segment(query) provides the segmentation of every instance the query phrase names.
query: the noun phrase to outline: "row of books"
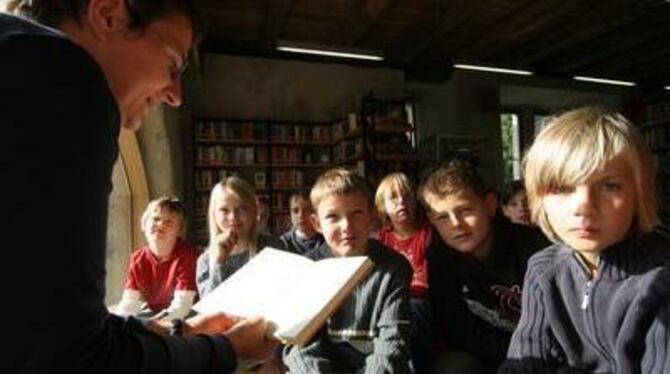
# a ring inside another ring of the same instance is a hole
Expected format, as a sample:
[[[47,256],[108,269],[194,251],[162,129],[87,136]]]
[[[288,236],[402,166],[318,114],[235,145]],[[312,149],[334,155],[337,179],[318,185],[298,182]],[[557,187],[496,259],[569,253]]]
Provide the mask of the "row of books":
[[[263,164],[268,162],[268,154],[266,148],[246,147],[234,147],[218,145],[216,146],[197,146],[195,158],[196,165],[207,166],[213,166],[220,165],[224,166],[230,164],[250,164],[259,163]]]
[[[205,140],[220,140],[225,139],[248,140],[265,140],[267,137],[267,130],[265,125],[260,123],[255,123],[250,121],[240,122],[231,122],[223,120],[209,120],[205,121],[197,121],[195,127],[196,139]]]
[[[199,166],[224,166],[232,164],[241,165],[266,165],[271,160],[273,165],[310,164],[330,164],[331,160],[330,148],[307,148],[285,147],[270,147],[270,157],[268,157],[268,147],[240,146],[233,146],[223,145],[207,146],[201,145],[196,147],[195,163]]]
[[[362,157],[363,153],[363,145],[364,143],[362,139],[356,139],[354,140],[345,140],[341,142],[336,144],[333,148],[333,159],[335,163],[339,163],[346,162],[353,159]]]
[[[246,121],[206,120],[195,121],[195,131],[196,139],[209,141],[232,140],[244,140],[267,141],[269,131],[269,137],[273,142],[280,141],[305,142],[330,142],[332,139],[332,132],[331,125],[315,124],[283,124]]]
[[[265,189],[269,187],[268,182],[268,171],[255,169],[241,173],[236,171],[224,170],[195,170],[195,187],[197,191],[209,191],[213,188],[215,184],[229,176],[237,175],[248,181],[257,189]],[[305,184],[306,176],[304,171],[291,169],[274,170],[271,174],[270,187],[277,189],[297,189],[307,187]]]

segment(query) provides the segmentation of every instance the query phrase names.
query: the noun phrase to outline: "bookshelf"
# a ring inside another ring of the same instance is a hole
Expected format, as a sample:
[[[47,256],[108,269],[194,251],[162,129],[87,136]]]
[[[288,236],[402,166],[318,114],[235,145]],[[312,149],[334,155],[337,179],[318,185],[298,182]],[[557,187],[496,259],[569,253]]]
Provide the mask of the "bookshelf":
[[[660,201],[660,210],[661,218],[664,224],[670,223],[670,99],[666,99],[648,103],[642,106],[641,121],[639,122],[641,127],[642,133],[651,149],[657,173],[657,179]]]
[[[404,172],[412,179],[417,181],[420,158],[417,152],[416,143],[416,130],[413,119],[413,113],[411,102],[407,100],[392,100],[377,98],[370,94],[362,98],[360,117],[363,140],[363,154],[366,165],[365,174],[370,185],[375,187],[386,174],[396,171]]]
[[[207,226],[207,213],[210,191],[218,181],[228,176],[235,175],[244,179],[254,186],[259,199],[267,205],[269,217],[268,226],[273,235],[280,235],[290,227],[289,198],[292,193],[300,189],[309,188],[317,176],[332,165],[332,125],[327,123],[215,118],[195,118],[194,123],[194,189],[195,193],[194,212],[194,228],[196,241],[200,244],[204,244],[208,241]]]

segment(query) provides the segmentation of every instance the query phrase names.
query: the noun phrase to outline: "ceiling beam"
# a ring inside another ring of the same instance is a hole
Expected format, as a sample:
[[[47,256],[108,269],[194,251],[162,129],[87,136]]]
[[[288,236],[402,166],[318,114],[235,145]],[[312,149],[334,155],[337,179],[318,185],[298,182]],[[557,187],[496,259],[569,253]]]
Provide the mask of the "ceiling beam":
[[[569,34],[558,28],[561,34],[554,38],[557,42],[544,45],[540,48],[537,48],[535,53],[526,54],[520,61],[522,65],[529,66],[542,65],[543,61],[551,59],[553,64],[556,55],[564,55],[566,51],[575,46],[592,41],[596,38],[606,35],[617,28],[621,27],[643,13],[643,7],[637,5],[644,2],[625,2],[625,4],[617,6],[617,2],[600,1],[596,1],[587,11],[583,12],[583,16],[576,21],[574,25],[563,25],[570,28]],[[589,52],[593,52],[592,48]]]
[[[387,11],[393,6],[396,0],[354,0],[352,3],[349,19],[349,33],[355,45],[358,45],[364,41],[375,24],[383,15]]]
[[[636,55],[635,64],[629,64],[625,70],[604,70],[604,74],[618,74],[623,76],[627,76],[639,83],[649,83],[661,85],[670,85],[670,48],[668,48],[667,41],[662,47],[659,43],[659,48],[653,52],[648,52],[643,55]]]
[[[518,43],[538,35],[541,31],[550,29],[549,25],[555,22],[562,14],[570,11],[573,3],[562,0],[539,1],[531,0],[522,3],[508,14],[490,22],[491,26],[483,36],[471,44],[466,55],[480,56],[479,60],[486,60],[504,50],[508,50],[511,43]]]
[[[640,65],[653,61],[670,53],[670,45],[668,41],[670,34],[666,34],[666,37],[652,39],[648,39],[643,45],[639,45],[639,40],[637,47],[630,45],[626,47],[608,49],[607,51],[594,54],[595,56],[587,61],[579,60],[570,65],[566,65],[563,69],[567,72],[585,70],[595,70],[605,75],[615,75],[622,71],[631,70],[640,70]]]
[[[292,7],[292,0],[270,0],[266,10],[265,20],[260,35],[260,39],[261,49],[271,54],[274,53],[277,43],[283,31]]]
[[[644,16],[644,22],[637,22],[633,20],[636,24],[627,25],[616,32],[610,32],[605,37],[598,39],[591,39],[591,42],[574,51],[570,51],[569,55],[578,56],[570,61],[559,59],[554,61],[561,65],[561,69],[565,72],[588,69],[592,66],[600,66],[607,65],[617,71],[636,64],[634,60],[643,59],[647,56],[657,54],[659,49],[667,51],[670,46],[670,24],[666,16],[660,17],[650,14]],[[633,60],[622,58],[622,56],[632,56]],[[655,45],[651,47],[645,45],[651,43]]]
[[[427,20],[420,25],[413,31],[407,34],[411,35],[403,44],[403,45],[390,53],[392,59],[402,66],[406,66],[410,65],[421,55],[426,52],[431,45],[448,33],[452,29],[476,14],[477,10],[482,7],[484,2],[472,2],[468,0],[436,0],[431,2],[432,8],[429,14],[434,16]],[[445,56],[445,63],[449,57]]]
[[[617,74],[621,72],[633,70],[643,70],[642,67],[649,64],[649,68],[652,72],[668,67],[665,65],[659,64],[658,61],[663,60],[667,61],[670,56],[670,43],[667,42],[670,40],[670,33],[666,33],[666,37],[660,37],[655,40],[645,43],[637,48],[632,48],[625,53],[620,53],[593,67],[607,76]]]

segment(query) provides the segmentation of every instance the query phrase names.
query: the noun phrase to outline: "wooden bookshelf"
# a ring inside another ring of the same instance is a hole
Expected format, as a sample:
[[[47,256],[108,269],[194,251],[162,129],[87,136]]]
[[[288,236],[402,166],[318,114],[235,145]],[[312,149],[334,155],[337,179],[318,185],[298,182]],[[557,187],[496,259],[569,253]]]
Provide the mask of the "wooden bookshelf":
[[[194,227],[196,240],[201,244],[205,244],[208,239],[206,218],[210,191],[217,182],[231,175],[239,176],[255,187],[260,200],[265,202],[269,211],[268,226],[273,234],[279,235],[288,229],[290,224],[289,207],[289,198],[292,193],[301,189],[307,189],[322,172],[333,165],[332,152],[332,125],[328,123],[215,118],[195,118],[194,123],[194,149],[193,168],[195,200],[194,206],[195,222]]]
[[[643,135],[651,150],[657,172],[657,182],[659,191],[661,220],[667,225],[670,221],[670,98],[666,97],[646,104],[642,106],[641,120],[639,122]]]

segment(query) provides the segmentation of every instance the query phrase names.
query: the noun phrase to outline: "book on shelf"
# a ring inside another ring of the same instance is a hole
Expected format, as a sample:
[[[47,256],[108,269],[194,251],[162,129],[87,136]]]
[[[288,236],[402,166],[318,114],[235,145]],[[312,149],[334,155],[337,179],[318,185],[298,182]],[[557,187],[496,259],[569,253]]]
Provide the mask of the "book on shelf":
[[[267,187],[267,177],[266,172],[255,172],[254,175],[254,182],[255,188],[259,189],[263,189]]]
[[[327,320],[373,268],[373,262],[365,256],[339,257],[315,261],[300,255],[267,247],[192,307],[199,313],[223,312],[240,317],[262,316],[272,325],[274,336],[286,344],[304,345],[315,335]]]

